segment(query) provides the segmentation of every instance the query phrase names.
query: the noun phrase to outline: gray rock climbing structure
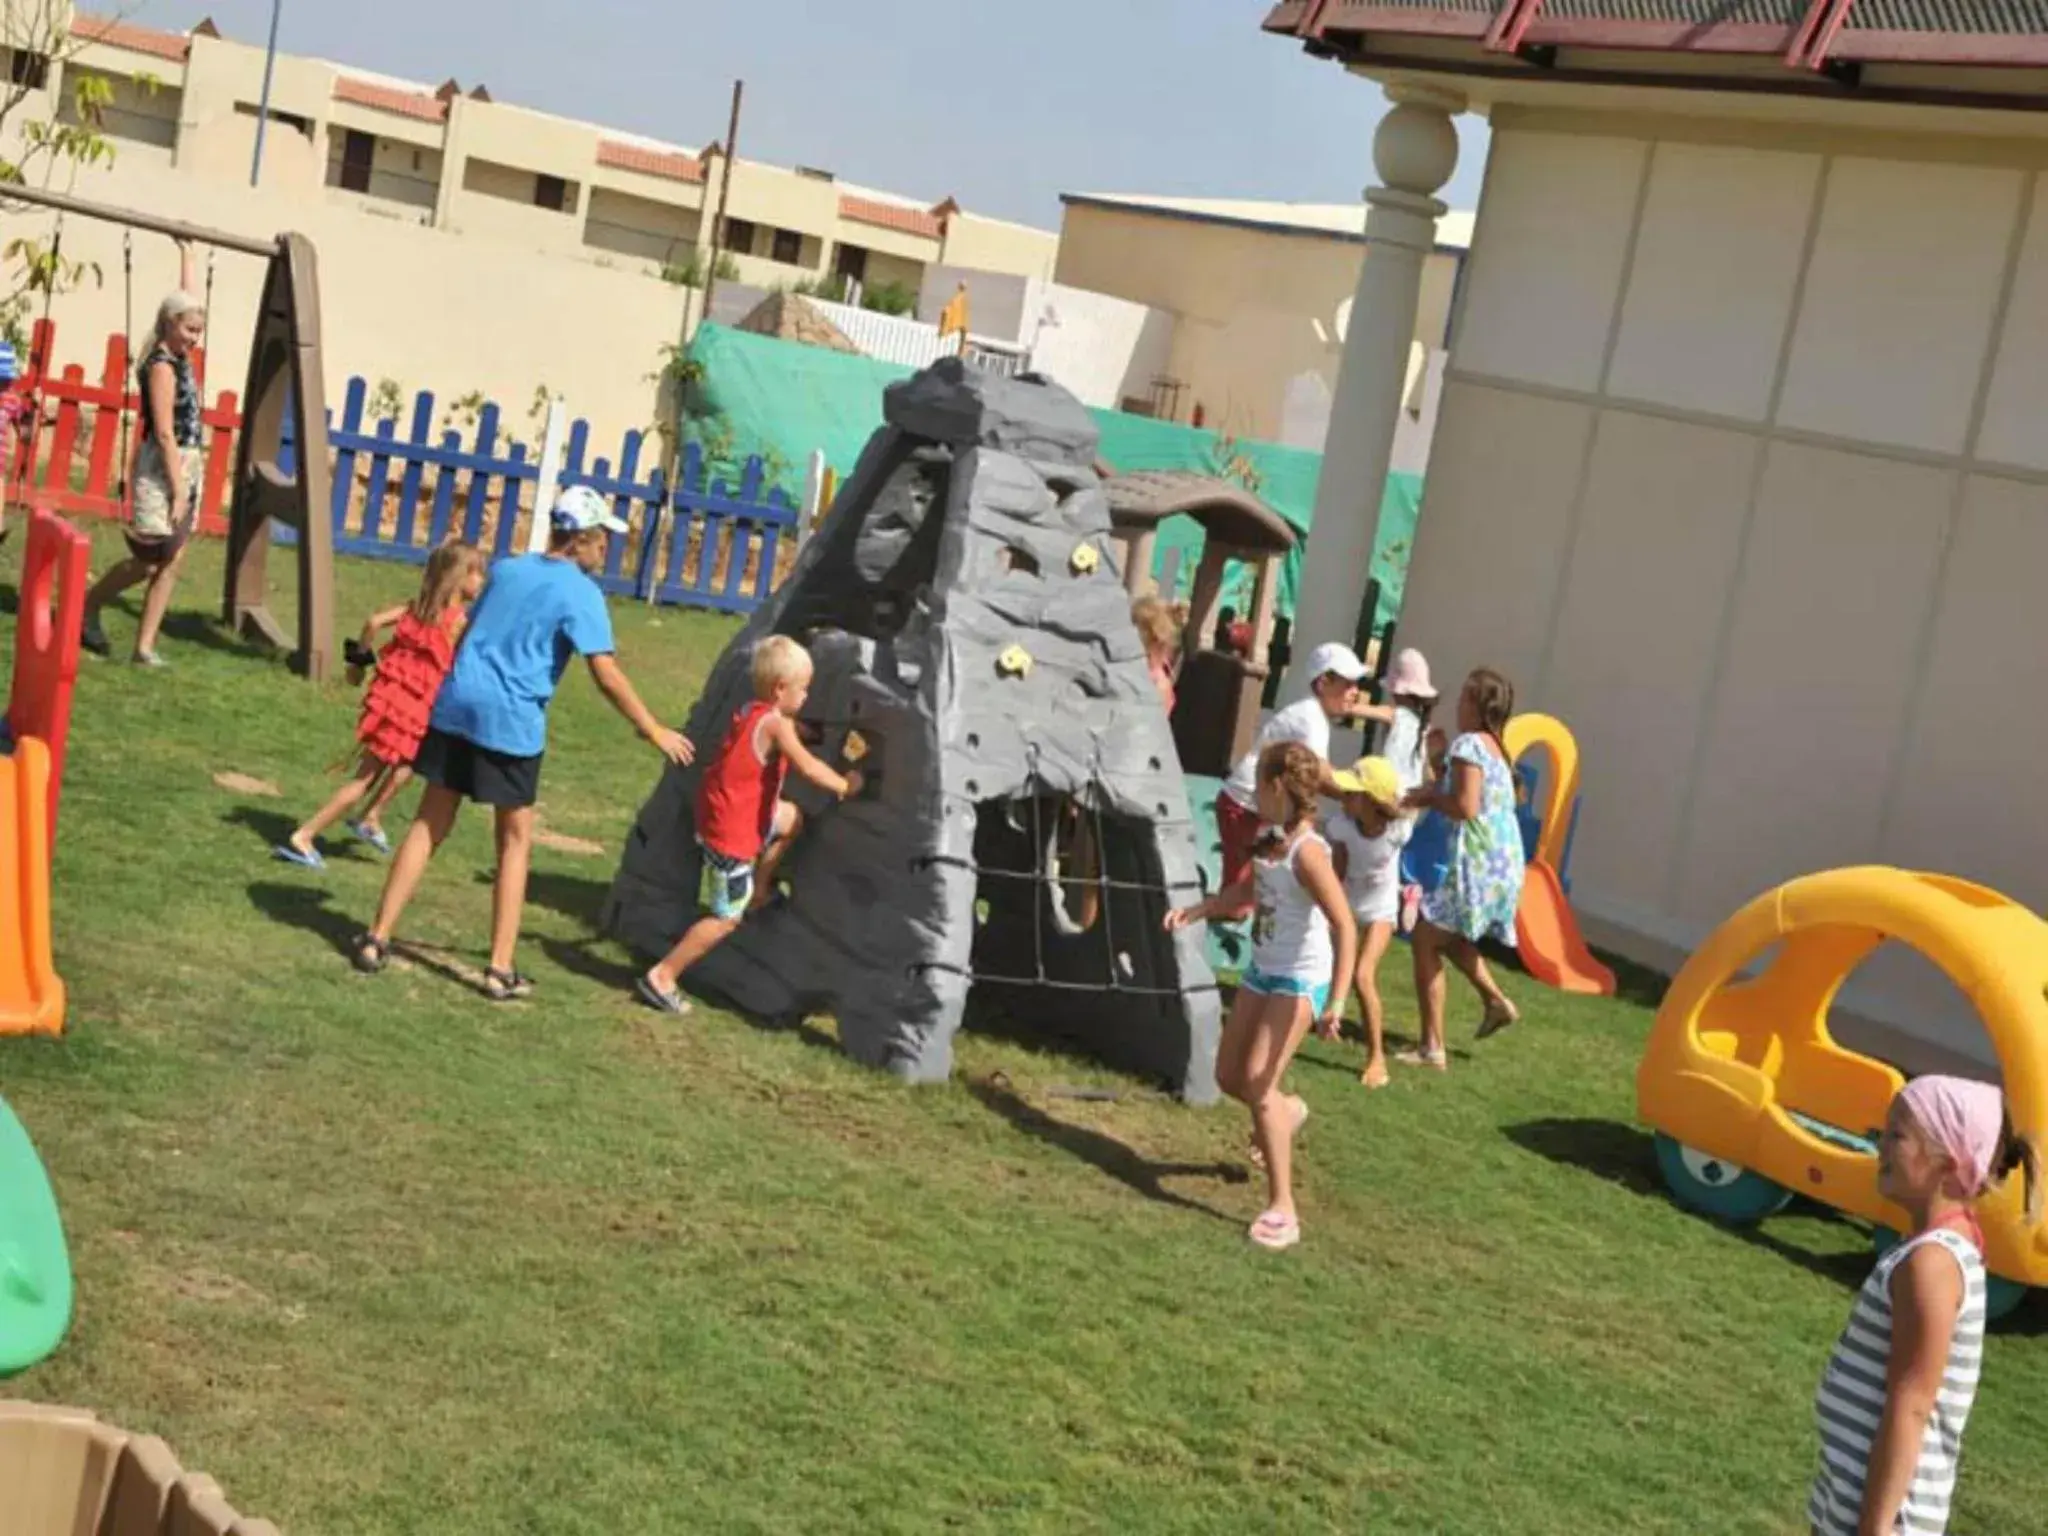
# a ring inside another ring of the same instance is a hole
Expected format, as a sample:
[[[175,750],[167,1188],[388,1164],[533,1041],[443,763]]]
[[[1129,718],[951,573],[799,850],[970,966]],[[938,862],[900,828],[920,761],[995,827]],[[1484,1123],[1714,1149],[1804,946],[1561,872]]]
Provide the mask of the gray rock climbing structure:
[[[835,1014],[848,1054],[916,1081],[945,1079],[961,1020],[1076,1045],[1111,1063],[1163,1080],[1192,1102],[1211,1100],[1220,1002],[1199,929],[1163,932],[1164,912],[1203,895],[1185,782],[1112,556],[1109,512],[1095,468],[1096,428],[1068,393],[1038,378],[1000,379],[948,359],[888,390],[881,428],[786,581],[722,653],[690,718],[689,733],[707,759],[750,694],[754,644],[777,632],[806,643],[817,668],[803,723],[828,761],[857,764],[868,782],[859,798],[839,806],[790,778],[807,825],[781,868],[788,897],[757,913],[685,978],[685,986],[759,1018],[792,1023],[810,1011]],[[697,914],[701,864],[694,831],[699,767],[667,769],[629,838],[607,907],[606,927],[644,956],[665,951]]]

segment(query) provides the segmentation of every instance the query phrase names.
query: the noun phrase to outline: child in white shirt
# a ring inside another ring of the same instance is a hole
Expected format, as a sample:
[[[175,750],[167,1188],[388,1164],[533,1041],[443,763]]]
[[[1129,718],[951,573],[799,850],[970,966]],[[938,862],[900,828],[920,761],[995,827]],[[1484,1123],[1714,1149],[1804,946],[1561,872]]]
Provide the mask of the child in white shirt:
[[[1374,756],[1360,759],[1351,769],[1332,772],[1331,778],[1341,793],[1342,813],[1326,818],[1322,829],[1333,850],[1334,862],[1358,931],[1360,947],[1354,982],[1367,1035],[1368,1059],[1359,1080],[1370,1090],[1385,1087],[1389,1079],[1384,1049],[1383,1010],[1377,986],[1377,967],[1389,948],[1400,913],[1402,894],[1400,863],[1408,820],[1400,812],[1402,791],[1397,770],[1387,758]],[[1324,1037],[1336,1038],[1334,1019]]]

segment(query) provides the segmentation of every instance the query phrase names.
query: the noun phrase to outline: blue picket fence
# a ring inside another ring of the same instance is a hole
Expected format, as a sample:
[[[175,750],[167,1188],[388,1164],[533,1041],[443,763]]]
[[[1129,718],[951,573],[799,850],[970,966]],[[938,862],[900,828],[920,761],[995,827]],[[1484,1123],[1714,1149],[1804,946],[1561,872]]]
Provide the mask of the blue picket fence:
[[[532,502],[541,470],[521,441],[500,442],[501,414],[495,403],[480,407],[473,444],[452,430],[434,437],[434,395],[422,391],[414,401],[408,435],[401,438],[394,418],[366,427],[367,385],[359,376],[347,386],[339,424],[330,417],[329,440],[334,459],[332,512],[335,548],[340,553],[423,565],[432,549],[454,536],[487,548],[494,559],[523,551],[527,536],[521,506]],[[673,487],[659,465],[642,473],[643,433],[628,431],[616,460],[589,457],[589,423],[578,419],[567,436],[560,486],[584,485],[607,497],[630,532],[611,540],[606,567],[596,578],[608,593],[662,604],[746,613],[773,591],[778,558],[798,530],[800,511],[779,487],[765,490],[762,460],[749,459],[737,487],[707,476],[701,450],[690,444]]]

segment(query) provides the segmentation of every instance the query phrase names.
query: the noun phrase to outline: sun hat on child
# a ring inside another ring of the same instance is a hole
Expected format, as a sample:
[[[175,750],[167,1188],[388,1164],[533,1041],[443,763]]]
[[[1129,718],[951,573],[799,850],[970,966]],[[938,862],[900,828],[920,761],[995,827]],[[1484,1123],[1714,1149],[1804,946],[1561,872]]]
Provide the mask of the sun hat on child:
[[[1392,665],[1381,684],[1387,697],[1410,697],[1433,700],[1438,697],[1438,691],[1432,684],[1427,661],[1420,651],[1408,647],[1397,653]]]
[[[571,486],[560,495],[551,511],[551,523],[560,532],[581,532],[598,529],[617,534],[629,532],[629,525],[613,514],[604,498],[587,486]]]
[[[1342,793],[1363,795],[1381,805],[1390,808],[1397,806],[1403,796],[1399,776],[1393,764],[1383,756],[1361,757],[1349,770],[1332,770],[1331,780]]]
[[[1352,648],[1339,642],[1326,642],[1316,647],[1308,657],[1307,674],[1311,679],[1333,674],[1355,684],[1366,676],[1367,669]]]

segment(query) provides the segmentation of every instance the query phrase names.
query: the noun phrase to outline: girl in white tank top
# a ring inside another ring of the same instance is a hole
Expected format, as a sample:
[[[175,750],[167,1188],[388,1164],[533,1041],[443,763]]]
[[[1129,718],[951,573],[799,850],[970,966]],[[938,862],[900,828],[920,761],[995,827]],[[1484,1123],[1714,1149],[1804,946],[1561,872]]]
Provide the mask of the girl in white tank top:
[[[1278,836],[1255,852],[1250,875],[1196,905],[1168,913],[1164,925],[1175,931],[1255,904],[1253,961],[1241,981],[1217,1051],[1216,1074],[1219,1087],[1251,1111],[1255,1147],[1265,1163],[1269,1186],[1268,1205],[1247,1234],[1260,1246],[1275,1250],[1293,1246],[1302,1236],[1292,1186],[1292,1144],[1309,1111],[1302,1098],[1281,1091],[1280,1083],[1311,1021],[1334,1033],[1356,960],[1356,928],[1327,844],[1312,825],[1325,769],[1321,756],[1300,742],[1281,742],[1264,749],[1253,774],[1260,814]]]

